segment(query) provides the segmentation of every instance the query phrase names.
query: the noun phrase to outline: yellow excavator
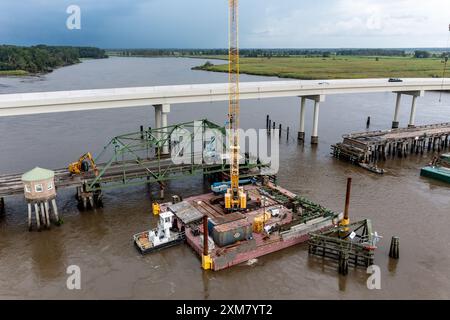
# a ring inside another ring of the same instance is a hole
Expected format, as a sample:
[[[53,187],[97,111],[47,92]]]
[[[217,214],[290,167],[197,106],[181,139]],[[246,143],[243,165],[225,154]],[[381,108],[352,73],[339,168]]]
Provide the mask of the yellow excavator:
[[[68,169],[71,174],[78,175],[82,173],[83,172],[88,172],[91,166],[94,171],[94,175],[98,176],[98,170],[95,164],[95,162],[90,152],[87,152],[78,159],[79,160],[70,164],[69,165]]]

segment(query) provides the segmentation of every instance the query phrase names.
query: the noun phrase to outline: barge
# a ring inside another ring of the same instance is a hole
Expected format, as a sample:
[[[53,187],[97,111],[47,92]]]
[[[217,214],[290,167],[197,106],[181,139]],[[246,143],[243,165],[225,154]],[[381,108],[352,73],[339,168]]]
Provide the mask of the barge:
[[[446,153],[439,156],[439,158],[436,157],[429,165],[421,169],[421,176],[427,177],[445,182],[450,184],[450,153]]]
[[[343,216],[310,201],[266,180],[250,185],[243,186],[247,196],[247,210],[230,212],[224,209],[223,198],[211,193],[191,197],[176,203],[161,203],[161,215],[167,213],[173,217],[172,227],[182,232],[187,244],[201,257],[203,267],[207,258],[209,268],[216,271],[224,269],[283,249],[307,241],[311,232],[327,230],[338,225]]]

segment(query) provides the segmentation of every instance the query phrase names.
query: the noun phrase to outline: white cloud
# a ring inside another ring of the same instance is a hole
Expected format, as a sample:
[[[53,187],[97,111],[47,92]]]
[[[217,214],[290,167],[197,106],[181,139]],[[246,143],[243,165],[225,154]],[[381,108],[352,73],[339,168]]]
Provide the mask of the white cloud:
[[[450,0],[325,0],[318,4],[309,2],[297,1],[290,2],[290,8],[286,8],[286,4],[281,5],[273,4],[265,10],[262,18],[254,22],[252,32],[247,36],[247,40],[254,46],[310,47],[408,47],[445,46],[450,22]]]
[[[436,39],[447,31],[448,25],[450,22],[450,1],[446,0],[429,0],[425,1],[421,0],[357,0],[338,0],[332,10],[330,10],[330,20],[326,22],[321,23],[317,34],[327,35],[344,36],[383,36],[387,37],[392,36],[408,36],[411,41],[420,36],[430,36]]]

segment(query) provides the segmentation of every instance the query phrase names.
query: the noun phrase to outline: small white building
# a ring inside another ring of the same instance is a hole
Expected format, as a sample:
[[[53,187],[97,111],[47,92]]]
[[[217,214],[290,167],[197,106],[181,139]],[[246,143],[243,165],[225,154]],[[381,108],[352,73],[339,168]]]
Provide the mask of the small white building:
[[[34,206],[37,226],[40,230],[41,220],[43,225],[50,227],[50,211],[49,200],[52,203],[54,216],[57,222],[59,222],[58,213],[55,198],[56,198],[55,177],[54,171],[53,171],[37,167],[23,174],[21,178],[24,186],[24,196],[28,203],[28,224],[30,231],[32,226],[32,206]]]
[[[53,171],[37,167],[23,174],[21,178],[24,185],[24,194],[26,199],[32,201],[43,201],[48,200],[55,197],[56,193],[54,179],[54,171]]]

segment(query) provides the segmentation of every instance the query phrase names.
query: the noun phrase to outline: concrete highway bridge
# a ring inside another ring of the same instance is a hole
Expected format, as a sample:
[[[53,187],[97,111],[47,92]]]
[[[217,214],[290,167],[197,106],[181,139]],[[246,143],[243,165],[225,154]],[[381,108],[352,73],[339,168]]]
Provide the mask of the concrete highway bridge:
[[[6,94],[0,95],[0,117],[36,114],[41,113],[64,112],[144,106],[154,106],[156,128],[167,128],[167,119],[171,104],[228,101],[228,83],[217,84],[206,84],[142,87],[87,90],[48,92],[12,94]],[[402,95],[412,96],[410,117],[408,125],[415,126],[416,99],[423,96],[426,91],[450,90],[450,78],[408,78],[398,82],[391,82],[387,79],[316,80],[246,82],[240,83],[240,99],[257,99],[287,97],[299,97],[299,107],[300,111],[298,139],[305,140],[305,110],[307,100],[312,101],[314,105],[313,126],[310,140],[314,144],[318,143],[319,129],[319,116],[320,102],[324,101],[327,95],[336,94],[391,92],[397,95],[396,103],[393,118],[393,128],[397,128],[399,124],[399,112]]]

